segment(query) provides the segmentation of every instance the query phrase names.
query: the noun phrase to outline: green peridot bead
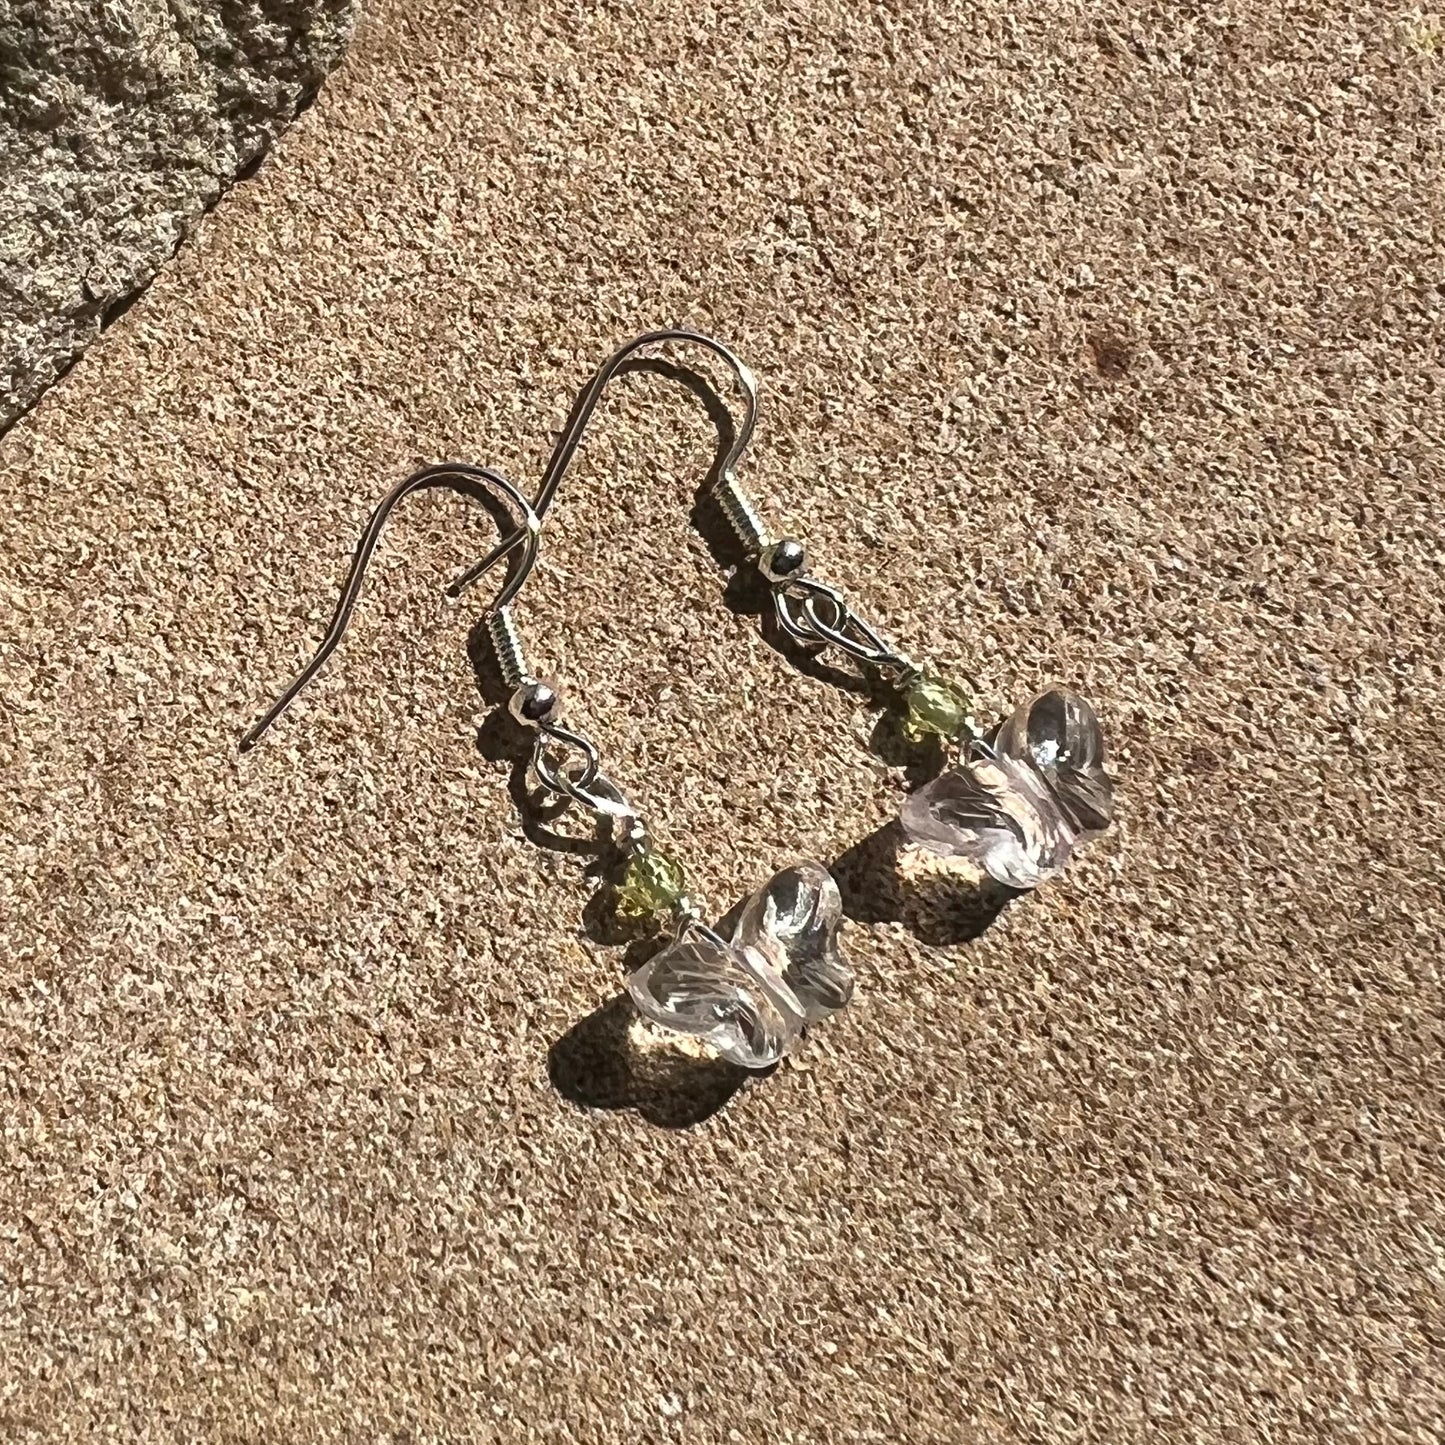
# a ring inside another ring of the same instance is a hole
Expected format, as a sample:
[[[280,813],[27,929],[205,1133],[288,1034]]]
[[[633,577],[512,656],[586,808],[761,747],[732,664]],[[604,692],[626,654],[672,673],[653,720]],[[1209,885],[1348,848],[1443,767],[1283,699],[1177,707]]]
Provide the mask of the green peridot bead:
[[[665,854],[650,849],[631,857],[618,890],[617,912],[624,918],[638,920],[670,914],[684,896],[684,875],[681,866]]]
[[[959,736],[969,722],[969,699],[950,683],[924,673],[912,683],[904,697],[907,710],[905,732],[916,742],[931,733],[950,741]]]

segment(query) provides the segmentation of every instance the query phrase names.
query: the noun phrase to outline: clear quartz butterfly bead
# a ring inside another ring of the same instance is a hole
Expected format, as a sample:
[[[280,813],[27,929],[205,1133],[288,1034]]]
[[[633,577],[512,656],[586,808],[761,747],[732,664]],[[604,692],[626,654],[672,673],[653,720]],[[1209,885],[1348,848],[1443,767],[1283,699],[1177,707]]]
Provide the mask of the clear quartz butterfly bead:
[[[911,796],[902,807],[901,821],[906,837],[938,854],[971,859],[1002,885],[1025,891],[1060,873],[1077,842],[1109,826],[1113,809],[1113,783],[1104,769],[1104,744],[1098,719],[1084,699],[1065,689],[1052,687],[1019,708],[1002,726],[992,748],[949,770]]]
[[[709,931],[694,928],[628,977],[627,990],[639,1014],[662,1027],[701,1039],[729,1061],[749,1069],[767,1068],[783,1057],[805,1026],[845,1005],[852,993],[852,977],[835,940],[843,912],[836,884],[822,864],[807,862],[781,871],[746,902],[733,940],[727,942]]]
[[[783,1056],[802,1028],[806,1016],[800,1002],[767,956],[752,947],[740,947],[700,931],[672,943],[629,976],[627,991],[641,1016],[667,1029],[698,1038],[731,1062],[752,1070],[770,1066]]]
[[[1091,706],[1077,694],[1063,688],[1050,688],[1017,709],[1001,729],[994,745],[999,753],[1027,762],[1046,782],[1077,838],[1106,830],[1113,817],[1113,782],[1104,770],[1104,743],[1101,725]]]
[[[782,961],[783,977],[804,1009],[808,1022],[815,1022],[844,1007],[852,997],[853,978],[836,939],[842,920],[842,900],[835,880],[822,864],[808,860],[781,871],[747,901],[734,934],[735,945],[751,946]]]

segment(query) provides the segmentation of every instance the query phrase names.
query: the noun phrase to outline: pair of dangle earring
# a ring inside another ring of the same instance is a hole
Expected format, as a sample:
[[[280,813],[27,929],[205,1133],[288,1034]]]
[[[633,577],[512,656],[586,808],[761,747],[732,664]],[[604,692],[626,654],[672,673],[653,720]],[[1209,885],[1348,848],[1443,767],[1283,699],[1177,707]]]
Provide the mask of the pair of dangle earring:
[[[1049,689],[1015,712],[988,742],[973,723],[964,694],[916,666],[851,609],[839,591],[807,574],[805,547],[795,539],[771,539],[739,485],[735,471],[751,440],[757,416],[757,386],[748,368],[722,343],[697,333],[675,330],[649,333],[620,348],[596,373],[576,404],[533,502],[493,469],[453,463],[423,469],[400,483],[380,503],[366,526],[331,624],[315,656],[239,746],[246,752],[275,721],[338,647],[359,595],[363,576],[392,508],[411,492],[443,486],[507,509],[513,530],[447,590],[454,598],[505,559],[510,572],[487,617],[487,629],[516,722],[533,733],[530,773],[544,799],[576,804],[609,823],[628,859],[618,892],[619,913],[669,926],[672,941],[628,978],[627,991],[641,1016],[671,1032],[695,1038],[735,1064],[757,1070],[779,1061],[806,1027],[845,1006],[853,991],[852,975],[837,942],[843,908],[837,885],[823,864],[811,860],[784,868],[746,902],[730,939],[708,926],[685,889],[680,867],[656,847],[640,812],[602,770],[600,753],[586,734],[564,725],[559,693],[529,672],[511,605],[536,565],[543,521],[607,383],[639,352],[662,342],[690,343],[709,351],[729,366],[746,408],[712,490],[744,553],[770,586],[776,619],[783,631],[808,649],[833,646],[892,686],[914,735],[933,734],[961,749],[961,760],[907,800],[901,815],[909,839],[940,855],[967,858],[1006,888],[1029,889],[1060,871],[1076,842],[1109,824],[1113,788],[1104,770],[1102,733],[1089,705],[1066,689]]]
[[[775,619],[782,631],[807,650],[835,648],[886,685],[904,716],[905,730],[917,741],[930,734],[957,754],[957,762],[905,800],[899,817],[906,838],[936,855],[966,860],[1006,889],[1025,892],[1058,875],[1079,843],[1109,827],[1113,813],[1113,783],[1106,771],[1103,733],[1092,707],[1075,692],[1054,685],[1025,702],[988,735],[974,722],[969,698],[955,685],[915,664],[854,610],[838,589],[808,574],[805,544],[794,538],[772,538],[739,484],[737,470],[753,438],[758,412],[758,389],[751,370],[725,345],[700,333],[671,329],[646,334],[622,346],[599,368],[578,400],[547,469],[531,516],[536,528],[541,525],[606,386],[639,352],[665,342],[687,343],[705,349],[726,363],[745,406],[711,493],[734,533],[746,563],[756,568],[770,589]],[[452,596],[459,593],[532,536],[523,526],[453,584]],[[496,602],[489,622],[502,654],[512,624],[506,594]]]

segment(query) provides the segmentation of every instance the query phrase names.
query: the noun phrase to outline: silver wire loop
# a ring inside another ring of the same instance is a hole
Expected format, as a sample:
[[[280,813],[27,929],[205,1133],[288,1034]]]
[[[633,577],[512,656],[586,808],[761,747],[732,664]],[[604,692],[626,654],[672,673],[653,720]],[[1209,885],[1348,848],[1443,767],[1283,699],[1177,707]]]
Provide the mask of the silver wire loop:
[[[807,646],[833,645],[862,665],[897,674],[900,679],[917,673],[916,665],[882,636],[879,630],[856,614],[838,590],[811,577],[793,577],[773,584],[773,598],[778,623],[788,635]]]
[[[550,723],[539,726],[529,766],[541,789],[553,796],[576,802],[596,814],[627,821],[632,825],[626,841],[635,846],[646,836],[638,811],[602,771],[598,748],[585,734]],[[575,776],[569,772],[564,756],[567,752],[581,757],[582,768]]]
[[[539,729],[534,748],[533,770],[543,787],[554,794],[561,794],[581,800],[582,796],[598,778],[600,771],[600,754],[594,743],[583,734],[554,724]],[[547,753],[550,747],[581,755],[583,766],[579,776],[572,777],[561,762],[553,762]]]

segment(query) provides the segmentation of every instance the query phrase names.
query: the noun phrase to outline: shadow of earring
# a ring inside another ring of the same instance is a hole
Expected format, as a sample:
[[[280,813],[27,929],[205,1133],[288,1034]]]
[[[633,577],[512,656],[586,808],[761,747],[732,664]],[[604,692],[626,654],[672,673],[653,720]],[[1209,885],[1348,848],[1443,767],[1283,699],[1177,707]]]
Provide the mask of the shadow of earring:
[[[831,869],[841,892],[845,916],[858,923],[901,922],[909,932],[930,947],[966,943],[982,935],[1017,893],[999,884],[968,860],[942,857],[908,841],[900,822],[895,820],[859,842],[835,860]]]
[[[549,1080],[560,1095],[581,1107],[611,1111],[630,1109],[654,1126],[677,1129],[699,1124],[719,1111],[747,1080],[760,1076],[707,1052],[693,1051],[687,1040],[665,1035],[641,1019],[626,994],[619,994],[581,1020],[550,1048],[548,1059]]]
[[[917,736],[908,732],[906,715],[896,705],[896,696],[885,696],[883,709],[875,721],[868,740],[869,751],[887,766],[901,769],[909,790],[914,790],[936,777],[948,765],[948,754],[942,739],[937,734],[927,733]]]

